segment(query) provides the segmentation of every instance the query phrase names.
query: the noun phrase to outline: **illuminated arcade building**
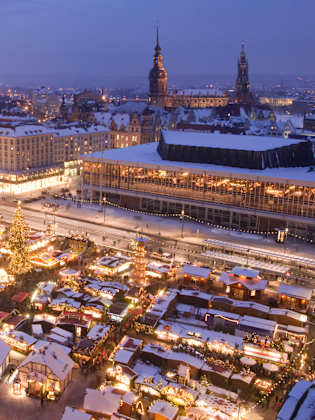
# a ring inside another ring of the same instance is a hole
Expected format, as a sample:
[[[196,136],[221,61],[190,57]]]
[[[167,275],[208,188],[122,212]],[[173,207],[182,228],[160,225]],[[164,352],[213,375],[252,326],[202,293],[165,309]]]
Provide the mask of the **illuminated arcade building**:
[[[83,182],[84,195],[87,199],[100,200],[105,196],[108,201],[124,207],[165,214],[184,214],[218,226],[254,232],[270,232],[277,228],[289,228],[289,233],[298,234],[311,240],[315,240],[315,173],[310,167],[314,162],[311,142],[290,139],[174,131],[163,131],[158,146],[154,143],[96,153],[84,157]]]

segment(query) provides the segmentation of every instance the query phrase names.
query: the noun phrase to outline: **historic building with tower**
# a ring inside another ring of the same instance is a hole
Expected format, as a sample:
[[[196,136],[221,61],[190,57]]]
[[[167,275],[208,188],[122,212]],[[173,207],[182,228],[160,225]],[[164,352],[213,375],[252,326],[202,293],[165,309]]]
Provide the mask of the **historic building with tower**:
[[[238,71],[236,83],[236,97],[235,101],[238,103],[246,103],[254,105],[255,104],[255,100],[250,90],[250,86],[248,68],[248,61],[246,56],[244,43],[242,43],[240,57],[238,61]]]
[[[156,105],[160,107],[166,106],[167,102],[168,93],[167,88],[167,80],[168,78],[167,73],[163,65],[163,58],[161,52],[161,48],[159,42],[159,33],[157,28],[156,41],[155,52],[153,60],[153,66],[149,74],[149,85],[150,83],[149,92],[149,101],[152,105]]]
[[[157,28],[157,30],[155,51],[153,61],[153,66],[149,74],[149,103],[162,108],[175,108],[179,107],[194,108],[204,108],[226,106],[229,101],[229,97],[219,90],[209,89],[188,89],[168,91],[167,86],[167,82],[168,78],[167,73],[163,65],[163,58],[161,53],[161,49],[159,41],[159,33]]]

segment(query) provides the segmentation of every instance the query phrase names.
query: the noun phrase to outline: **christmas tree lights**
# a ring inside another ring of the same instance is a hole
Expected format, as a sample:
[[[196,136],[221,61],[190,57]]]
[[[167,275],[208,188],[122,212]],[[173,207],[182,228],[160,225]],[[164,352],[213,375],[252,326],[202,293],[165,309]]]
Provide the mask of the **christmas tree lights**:
[[[21,275],[26,273],[31,270],[31,265],[29,259],[29,249],[27,243],[30,229],[24,219],[21,206],[21,202],[19,201],[10,230],[8,245],[11,252],[9,259],[9,272],[13,275]]]

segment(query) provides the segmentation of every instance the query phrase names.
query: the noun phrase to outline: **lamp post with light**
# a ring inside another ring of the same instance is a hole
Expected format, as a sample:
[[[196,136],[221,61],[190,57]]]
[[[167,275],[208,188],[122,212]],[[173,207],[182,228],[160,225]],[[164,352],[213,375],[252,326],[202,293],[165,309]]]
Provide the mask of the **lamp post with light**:
[[[106,194],[103,198],[103,219],[105,225],[106,215]]]
[[[184,209],[182,209],[181,214],[182,225],[181,226],[181,236],[183,239],[184,235],[184,220],[185,214]]]

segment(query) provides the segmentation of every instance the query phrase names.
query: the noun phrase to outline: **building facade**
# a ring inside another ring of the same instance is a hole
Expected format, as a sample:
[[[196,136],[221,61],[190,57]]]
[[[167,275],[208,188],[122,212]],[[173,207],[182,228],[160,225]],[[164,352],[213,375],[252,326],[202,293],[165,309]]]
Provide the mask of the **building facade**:
[[[183,211],[185,215],[193,217],[217,226],[260,232],[269,232],[277,228],[285,227],[294,233],[315,241],[315,175],[306,168],[269,168],[262,170],[226,167],[215,165],[163,160],[156,149],[157,145],[152,143],[132,148],[108,151],[102,155],[96,154],[84,157],[83,172],[83,192],[86,198],[98,200],[105,197],[108,201],[128,208],[166,214],[179,214]]]
[[[111,121],[110,128],[110,148],[121,148],[136,145],[141,143],[141,124],[138,116],[135,112],[131,115],[125,115],[126,123],[122,121],[120,125],[114,117]]]
[[[81,163],[81,155],[103,150],[109,147],[109,130],[101,126],[73,126],[54,128],[34,124],[17,126],[12,128],[6,127],[0,127],[0,194],[17,194],[70,182],[72,176],[77,176]]]
[[[146,106],[141,109],[132,106],[128,107],[126,112],[123,105],[105,112],[94,112],[94,121],[99,125],[102,125],[110,130],[110,148],[120,148],[157,141],[159,141],[161,128],[161,123],[158,109],[154,107],[150,107]]]
[[[294,101],[294,98],[286,97],[271,97],[263,96],[265,97],[260,97],[259,100],[260,104],[264,105],[268,105],[272,107],[288,107],[292,105]]]
[[[48,120],[54,118],[58,115],[60,108],[60,100],[59,96],[47,88],[43,88],[33,91],[31,101],[31,110],[33,115],[37,118],[41,120]]]
[[[308,131],[315,132],[315,114],[311,114],[309,115],[305,115],[304,118],[304,122],[303,127],[305,131]]]

